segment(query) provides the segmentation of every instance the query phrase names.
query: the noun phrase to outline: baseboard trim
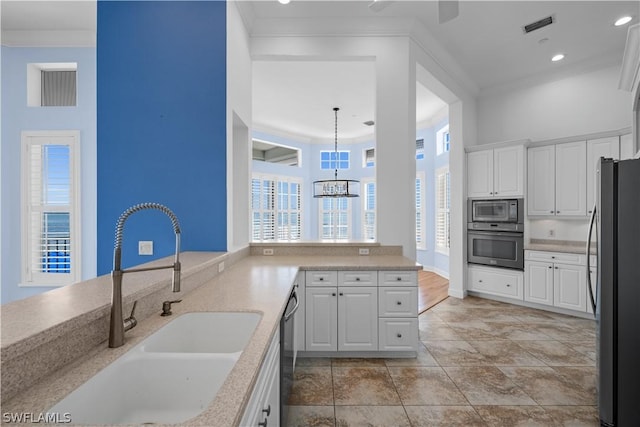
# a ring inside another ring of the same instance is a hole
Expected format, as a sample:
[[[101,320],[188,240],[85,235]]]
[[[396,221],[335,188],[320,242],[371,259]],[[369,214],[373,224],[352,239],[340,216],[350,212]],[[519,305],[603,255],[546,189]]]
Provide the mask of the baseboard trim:
[[[432,266],[423,266],[423,271],[431,272],[436,274],[449,280],[449,272],[442,270]]]

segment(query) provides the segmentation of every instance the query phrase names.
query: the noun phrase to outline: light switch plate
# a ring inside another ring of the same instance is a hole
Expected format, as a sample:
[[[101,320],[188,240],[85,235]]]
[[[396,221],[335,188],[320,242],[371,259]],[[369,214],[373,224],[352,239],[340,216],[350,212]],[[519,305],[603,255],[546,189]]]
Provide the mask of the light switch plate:
[[[138,251],[139,255],[153,255],[153,241],[139,241],[138,244]]]

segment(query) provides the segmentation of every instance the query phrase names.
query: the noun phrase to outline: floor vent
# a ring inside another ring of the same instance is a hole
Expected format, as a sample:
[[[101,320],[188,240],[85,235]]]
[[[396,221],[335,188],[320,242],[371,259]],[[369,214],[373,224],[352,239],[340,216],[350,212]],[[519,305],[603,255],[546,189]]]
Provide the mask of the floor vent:
[[[553,16],[549,16],[549,17],[544,18],[537,21],[524,26],[523,29],[524,33],[526,34],[552,24],[554,21]]]

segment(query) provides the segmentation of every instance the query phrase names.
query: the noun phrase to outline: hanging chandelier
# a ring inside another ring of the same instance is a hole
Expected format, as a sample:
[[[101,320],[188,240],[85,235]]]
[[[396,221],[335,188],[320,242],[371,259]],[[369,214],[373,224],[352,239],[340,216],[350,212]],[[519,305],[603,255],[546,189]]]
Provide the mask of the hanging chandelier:
[[[314,198],[319,198],[330,197],[334,198],[345,197],[359,197],[359,188],[360,182],[356,180],[350,180],[338,179],[338,154],[337,145],[338,141],[337,122],[338,107],[334,107],[333,109],[335,116],[335,129],[334,152],[334,160],[335,164],[334,179],[326,180],[318,180],[313,182],[314,190]]]

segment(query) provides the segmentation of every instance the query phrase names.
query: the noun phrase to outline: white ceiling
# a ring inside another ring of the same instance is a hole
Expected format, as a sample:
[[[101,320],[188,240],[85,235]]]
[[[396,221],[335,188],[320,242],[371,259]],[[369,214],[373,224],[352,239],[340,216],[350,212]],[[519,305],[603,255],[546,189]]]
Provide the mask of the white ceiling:
[[[249,11],[250,19],[246,19],[252,33],[259,34],[286,29],[317,31],[336,22],[358,22],[358,28],[390,28],[420,26],[456,63],[477,93],[541,76],[621,62],[628,26],[614,27],[612,21],[625,14],[633,16],[632,24],[637,23],[640,12],[640,1],[488,1],[460,1],[459,16],[443,24],[437,24],[437,1],[389,1],[386,7],[376,14],[367,7],[371,1],[326,1],[292,0],[289,5],[281,5],[275,0],[263,0],[243,3],[241,10]],[[359,139],[372,131],[361,123],[366,120],[373,120],[375,75],[372,62],[268,62],[254,63],[253,101],[254,105],[253,120],[257,126],[303,136],[311,140],[330,138],[333,133],[333,106],[339,106],[339,132],[342,138]],[[58,1],[2,0],[1,4],[3,43],[14,40],[18,35],[46,31],[50,40],[52,31],[96,32],[96,3],[92,0]],[[417,122],[441,113],[444,104],[425,88],[417,85]],[[520,27],[551,14],[557,21],[550,26],[525,35]],[[558,52],[566,53],[566,60],[553,64],[549,57]]]

